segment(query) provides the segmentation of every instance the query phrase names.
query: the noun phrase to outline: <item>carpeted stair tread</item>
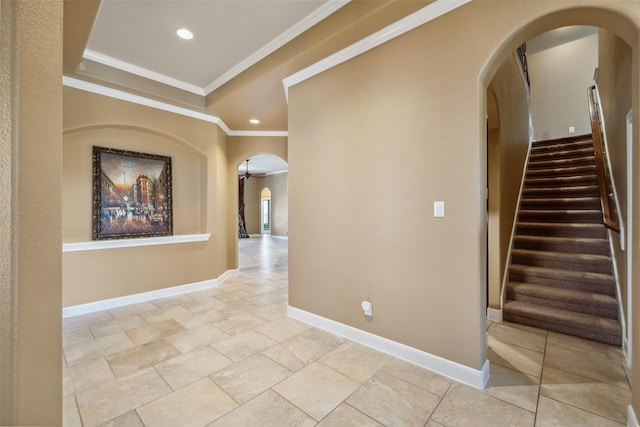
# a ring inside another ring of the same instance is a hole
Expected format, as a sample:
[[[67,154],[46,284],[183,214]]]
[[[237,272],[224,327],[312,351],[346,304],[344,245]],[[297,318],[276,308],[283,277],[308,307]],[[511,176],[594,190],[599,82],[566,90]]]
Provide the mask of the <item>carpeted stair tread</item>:
[[[532,144],[532,149],[556,149],[565,147],[569,147],[574,148],[581,145],[588,145],[593,147],[593,143],[590,135],[582,135],[576,136],[563,138],[554,140],[544,140],[534,141]]]
[[[587,209],[591,210],[596,209],[601,209],[601,205],[599,197],[568,197],[558,198],[532,198],[522,197],[520,208],[525,210],[536,209]]]
[[[557,159],[547,160],[549,159],[542,160],[534,159],[530,159],[528,166],[529,170],[548,169],[554,169],[572,167],[580,166],[585,165],[591,165],[595,163],[595,158],[593,154],[586,156],[576,157]]]
[[[556,149],[552,149],[533,151],[529,157],[530,161],[546,160],[568,158],[576,157],[593,156],[594,153],[592,144],[584,144],[574,147],[568,147],[562,146]]]
[[[612,275],[612,261],[610,257],[606,255],[601,255],[547,251],[543,251],[526,249],[512,249],[512,261],[514,264],[570,270],[574,271],[599,273]]]
[[[586,238],[572,238],[560,237],[538,236],[531,236],[519,235],[514,237],[514,248],[537,250],[547,250],[556,252],[582,253],[587,254],[606,255],[608,256],[610,252],[608,240],[604,239]]]
[[[557,223],[535,222],[518,222],[516,229],[517,234],[522,235],[526,235],[558,237],[577,237],[600,238],[605,239],[607,236],[606,228],[601,224],[583,223]]]
[[[555,177],[531,178],[525,178],[524,188],[533,187],[539,187],[543,186],[548,187],[566,187],[597,184],[597,175],[593,174],[585,174],[581,175]]]
[[[527,170],[527,177],[534,178],[564,176],[572,176],[577,175],[592,174],[596,172],[595,164],[593,165],[585,165],[565,167],[538,169]]]
[[[527,222],[568,223],[602,223],[602,213],[600,210],[590,209],[532,209],[530,210],[524,209],[519,211],[518,218],[519,221]]]
[[[613,296],[595,293],[578,291],[569,289],[558,288],[541,285],[516,282],[509,282],[507,288],[507,299],[513,301],[520,301],[545,306],[601,316],[618,320],[618,306],[617,299]]]
[[[572,335],[620,346],[621,342],[621,327],[617,320],[581,313],[563,310],[516,301],[509,301],[504,304],[503,318],[508,321],[513,321],[524,324]]]
[[[598,293],[614,296],[616,291],[615,280],[612,275],[600,273],[575,271],[563,269],[517,264],[511,264],[509,271],[509,280],[513,281],[539,284],[567,289]]]

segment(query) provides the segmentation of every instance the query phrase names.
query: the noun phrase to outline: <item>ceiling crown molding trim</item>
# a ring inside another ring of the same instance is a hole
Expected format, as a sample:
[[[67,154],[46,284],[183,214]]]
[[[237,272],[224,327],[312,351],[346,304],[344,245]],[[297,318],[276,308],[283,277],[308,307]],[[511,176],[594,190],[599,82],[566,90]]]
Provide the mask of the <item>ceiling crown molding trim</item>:
[[[86,48],[83,54],[83,58],[114,68],[133,74],[156,81],[163,84],[187,91],[201,96],[205,96],[205,90],[202,88],[156,72],[112,57]]]
[[[97,94],[149,107],[216,124],[229,136],[252,136],[275,137],[289,136],[287,131],[253,131],[231,130],[219,117],[185,108],[133,94],[120,90],[103,86],[71,77],[63,76],[63,85],[88,92]]]
[[[205,95],[213,91],[223,85],[236,76],[261,60],[329,16],[350,2],[352,0],[329,0],[319,8],[289,29],[281,34],[261,48],[237,64],[212,82],[204,88]]]
[[[406,17],[355,43],[296,73],[284,79],[283,84],[286,98],[288,102],[288,89],[293,86],[351,59],[401,35],[415,28],[439,17],[471,1],[472,0],[436,0],[436,1]]]

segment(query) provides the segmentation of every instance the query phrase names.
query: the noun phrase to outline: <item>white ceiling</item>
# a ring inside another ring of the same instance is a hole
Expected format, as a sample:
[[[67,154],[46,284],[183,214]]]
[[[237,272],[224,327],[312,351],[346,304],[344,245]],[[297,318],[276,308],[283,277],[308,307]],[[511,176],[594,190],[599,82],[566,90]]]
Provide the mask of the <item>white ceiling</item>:
[[[590,26],[569,26],[555,29],[541,34],[531,39],[526,44],[528,54],[533,54],[545,50],[598,33],[598,28]]]
[[[252,65],[346,4],[349,0],[172,0],[154,1],[132,0],[103,0],[84,54],[84,58],[200,95],[206,95]],[[175,34],[179,28],[188,28],[194,35],[193,40],[182,40]]]
[[[275,155],[267,154],[258,154],[260,155],[255,155],[249,158],[249,173],[264,173],[269,174],[276,173],[280,173],[288,170],[288,164]],[[246,172],[246,161],[239,165],[238,170],[239,174],[242,174]]]

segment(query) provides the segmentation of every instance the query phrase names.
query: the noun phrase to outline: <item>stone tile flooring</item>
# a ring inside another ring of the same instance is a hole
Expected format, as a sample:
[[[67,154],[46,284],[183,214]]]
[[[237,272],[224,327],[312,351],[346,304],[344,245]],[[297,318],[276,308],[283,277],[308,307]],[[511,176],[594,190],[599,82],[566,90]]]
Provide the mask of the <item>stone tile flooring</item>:
[[[491,382],[485,390],[477,390],[411,364],[287,317],[287,239],[253,237],[240,241],[240,272],[219,287],[64,319],[64,426],[70,426],[365,426],[601,426],[624,426],[630,390],[620,349],[572,337],[518,325],[487,322],[489,359],[491,363]]]

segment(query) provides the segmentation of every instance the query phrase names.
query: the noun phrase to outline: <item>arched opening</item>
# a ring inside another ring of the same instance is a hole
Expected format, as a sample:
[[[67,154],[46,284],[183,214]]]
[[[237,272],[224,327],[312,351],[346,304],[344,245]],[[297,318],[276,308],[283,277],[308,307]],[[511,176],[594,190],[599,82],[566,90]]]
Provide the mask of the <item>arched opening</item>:
[[[261,234],[266,234],[271,235],[271,192],[268,187],[262,189],[260,196],[261,201],[260,214],[260,230]]]
[[[638,91],[637,82],[632,77],[637,70],[638,54],[637,31],[627,19],[609,11],[586,8],[580,8],[554,13],[537,19],[519,29],[509,36],[508,40],[495,51],[480,77],[486,117],[489,121],[498,109],[501,113],[511,110],[511,105],[499,103],[496,109],[496,97],[490,88],[504,61],[516,47],[541,34],[553,29],[576,25],[590,25],[598,28],[598,40],[597,67],[594,78],[600,89],[604,111],[603,116],[609,136],[609,153],[613,178],[618,189],[619,211],[622,223],[630,227],[619,236],[612,233],[611,240],[612,257],[616,259],[616,268],[619,281],[617,292],[621,309],[621,321],[623,328],[623,347],[630,365],[631,331],[632,316],[637,317],[630,309],[632,299],[633,279],[632,264],[629,257],[630,250],[638,246],[637,237],[630,228],[632,216],[637,216],[632,207],[638,203],[632,189],[638,178],[633,172],[637,167],[637,158],[631,158],[631,149],[634,144],[637,148],[637,136],[628,130],[632,121],[637,119],[637,97],[631,97]],[[579,133],[578,126],[552,123],[550,118],[533,120],[535,138],[558,138],[558,132]],[[481,140],[485,142],[488,154],[487,169],[489,196],[491,200],[491,177],[493,169],[499,170],[512,160],[508,157],[502,157],[497,165],[490,152],[498,140],[498,146],[505,142],[503,138],[492,136],[487,123],[487,130],[481,133]],[[501,304],[499,295],[504,289],[494,287],[491,272],[498,262],[494,259],[500,251],[492,245],[492,235],[488,232],[489,310],[497,304]],[[499,224],[512,223],[510,218],[500,217]],[[531,76],[531,91],[536,87],[536,76]],[[498,127],[506,123],[506,118],[499,116]],[[487,221],[492,222],[491,201]],[[502,204],[506,201],[501,197],[496,203]],[[586,95],[587,85],[582,92]],[[587,101],[584,95],[584,106]]]

